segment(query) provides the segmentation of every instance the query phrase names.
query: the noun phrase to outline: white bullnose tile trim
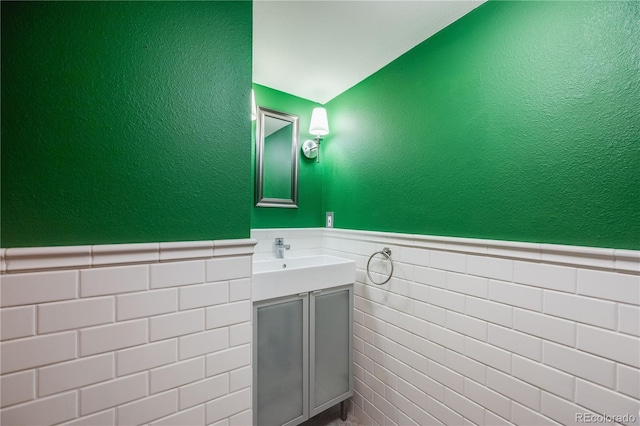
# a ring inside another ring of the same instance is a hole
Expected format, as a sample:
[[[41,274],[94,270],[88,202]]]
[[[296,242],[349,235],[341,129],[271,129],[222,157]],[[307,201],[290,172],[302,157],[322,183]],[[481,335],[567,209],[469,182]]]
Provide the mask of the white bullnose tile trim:
[[[160,243],[142,243],[140,244],[120,244],[96,245],[92,247],[92,266],[108,266],[128,264],[147,263],[154,263],[159,262]]]
[[[615,250],[615,269],[618,271],[627,272],[640,273],[640,251],[624,250]]]
[[[540,262],[542,257],[541,250],[541,244],[491,240],[485,240],[488,247],[488,255],[495,256],[536,261]]]
[[[17,273],[57,269],[77,269],[103,267],[134,264],[143,264],[213,258],[236,255],[249,255],[253,254],[257,240],[248,238],[229,240],[182,242],[129,244],[117,244],[86,246],[73,246],[0,249],[1,273]]]
[[[467,254],[481,254],[489,256],[582,267],[589,268],[624,272],[636,274],[640,273],[640,251],[576,246],[477,239],[409,234],[388,233],[376,231],[370,231],[339,229],[323,229],[323,238],[346,238],[359,241],[402,246],[409,246],[449,251]]]
[[[75,269],[91,266],[92,254],[92,246],[62,246],[59,247],[9,248],[5,250],[5,255],[6,269],[2,272],[25,271],[33,271],[45,269],[49,270],[54,269]]]
[[[172,242],[160,243],[160,262],[195,259],[200,258],[209,258],[213,257],[213,241],[193,241],[191,242]]]
[[[229,240],[220,240],[214,241],[213,248],[213,257],[244,255],[250,255],[254,253],[254,247],[257,242],[255,239],[231,239]],[[251,244],[247,243],[251,240]]]
[[[445,247],[446,250],[467,253],[481,254],[486,255],[488,252],[488,245],[486,240],[481,239],[459,238],[454,239],[449,239],[449,241],[445,241],[446,246]]]
[[[573,265],[578,266],[613,270],[615,266],[615,250],[613,249],[573,246],[542,244],[542,261],[550,263],[556,263]]]

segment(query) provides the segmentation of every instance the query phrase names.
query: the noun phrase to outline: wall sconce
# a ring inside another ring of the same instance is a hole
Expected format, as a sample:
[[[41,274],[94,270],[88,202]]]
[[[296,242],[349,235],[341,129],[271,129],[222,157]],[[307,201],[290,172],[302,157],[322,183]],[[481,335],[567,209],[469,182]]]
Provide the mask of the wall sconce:
[[[252,88],[251,93],[251,120],[254,121],[256,120],[257,116],[257,109],[256,105],[255,98],[254,90]]]
[[[313,109],[309,131],[310,134],[315,135],[314,140],[306,140],[303,144],[302,148],[304,156],[311,159],[316,157],[316,162],[319,162],[319,147],[323,137],[329,133],[329,128],[326,110],[322,107],[318,107]]]

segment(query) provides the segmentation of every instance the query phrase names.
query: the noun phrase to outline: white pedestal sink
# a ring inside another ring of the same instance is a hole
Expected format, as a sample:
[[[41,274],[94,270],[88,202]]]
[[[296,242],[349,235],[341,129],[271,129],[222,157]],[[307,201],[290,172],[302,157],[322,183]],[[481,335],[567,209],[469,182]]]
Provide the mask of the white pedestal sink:
[[[328,255],[318,255],[313,256],[279,259],[272,259],[253,262],[253,280],[252,289],[253,301],[259,301],[294,294],[301,293],[354,283],[356,274],[355,261]]]

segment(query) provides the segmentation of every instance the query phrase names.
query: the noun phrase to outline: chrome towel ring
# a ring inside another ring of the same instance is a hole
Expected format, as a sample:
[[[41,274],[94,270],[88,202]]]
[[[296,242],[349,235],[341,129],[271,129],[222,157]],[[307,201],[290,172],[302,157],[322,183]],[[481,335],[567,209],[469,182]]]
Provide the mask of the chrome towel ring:
[[[370,257],[367,264],[367,275],[372,283],[378,285],[382,285],[388,282],[391,278],[393,274],[394,269],[394,265],[393,261],[391,257],[391,251],[387,246],[380,251],[373,253]],[[390,264],[390,271],[388,276],[385,281],[380,282],[376,282],[372,277],[370,271],[370,265],[373,258],[379,254],[383,255]]]

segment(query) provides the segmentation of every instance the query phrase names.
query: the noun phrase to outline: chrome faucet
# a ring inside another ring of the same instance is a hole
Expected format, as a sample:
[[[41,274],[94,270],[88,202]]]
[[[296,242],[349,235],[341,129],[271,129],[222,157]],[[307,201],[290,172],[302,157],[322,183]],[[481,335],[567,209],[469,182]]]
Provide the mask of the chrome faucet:
[[[284,238],[275,238],[275,250],[276,258],[280,259],[285,257],[284,256],[284,251],[290,249],[290,245],[285,245],[284,242]]]

